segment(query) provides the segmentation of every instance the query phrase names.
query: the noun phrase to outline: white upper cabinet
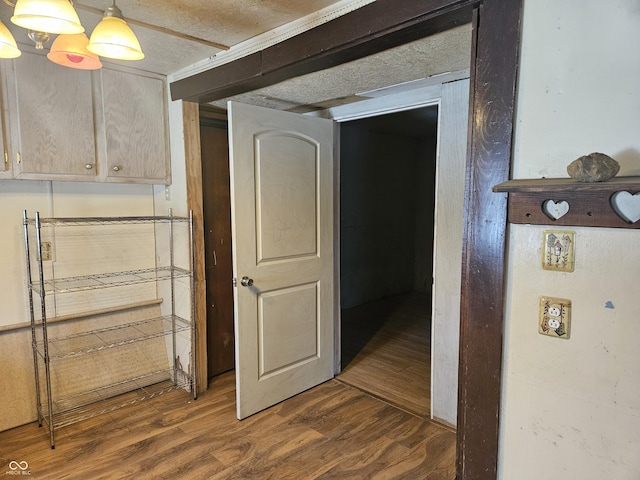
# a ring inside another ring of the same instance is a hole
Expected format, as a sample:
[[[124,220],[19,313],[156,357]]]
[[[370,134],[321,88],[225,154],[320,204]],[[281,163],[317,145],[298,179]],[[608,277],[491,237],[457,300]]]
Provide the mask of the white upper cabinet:
[[[96,150],[93,109],[92,81],[91,72],[60,67],[42,55],[24,52],[22,56],[13,61],[7,75],[11,158],[14,177],[40,179],[44,176],[61,180],[73,179],[88,180],[96,176]]]
[[[168,142],[165,80],[161,77],[149,76],[121,71],[103,69],[100,73],[101,100],[100,105],[101,111],[98,117],[100,140],[103,144],[99,150],[105,155],[101,162],[105,167],[106,181],[132,181],[143,183],[170,184],[170,164]]]
[[[166,84],[164,77],[131,69],[110,66],[94,72],[66,68],[51,62],[42,54],[24,51],[22,57],[1,64],[6,103],[5,144],[8,162],[0,165],[0,178],[76,181],[164,184],[170,184],[170,165],[168,140]]]

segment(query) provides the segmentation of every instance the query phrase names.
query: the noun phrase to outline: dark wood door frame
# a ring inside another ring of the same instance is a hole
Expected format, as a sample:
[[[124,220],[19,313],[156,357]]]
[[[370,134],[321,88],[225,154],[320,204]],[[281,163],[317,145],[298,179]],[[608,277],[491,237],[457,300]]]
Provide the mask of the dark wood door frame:
[[[497,478],[499,416],[501,392],[504,286],[507,210],[506,195],[493,193],[491,187],[508,179],[510,171],[517,71],[519,58],[522,0],[378,0],[358,10],[257,53],[171,84],[171,98],[186,100],[184,112],[195,112],[189,102],[203,103],[276,83],[285,79],[333,66],[445,30],[469,21],[473,22],[469,126],[465,202],[465,227],[463,239],[459,389],[457,443],[457,478],[461,480],[485,480]],[[186,147],[188,166],[193,149]],[[193,117],[185,119],[186,126],[193,123]]]
[[[205,260],[207,312],[207,378],[235,369],[234,345],[233,298],[232,274],[230,185],[229,170],[228,126],[226,116],[200,108],[201,161],[203,190],[203,209],[205,244]]]

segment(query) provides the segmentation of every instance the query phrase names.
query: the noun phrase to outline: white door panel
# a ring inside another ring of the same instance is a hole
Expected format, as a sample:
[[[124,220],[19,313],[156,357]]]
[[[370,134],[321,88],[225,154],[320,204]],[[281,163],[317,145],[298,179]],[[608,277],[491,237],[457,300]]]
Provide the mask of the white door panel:
[[[331,121],[229,102],[230,160],[234,275],[238,283],[235,292],[237,418],[244,418],[333,377],[333,301],[333,125]],[[242,277],[253,280],[251,286],[241,286]]]

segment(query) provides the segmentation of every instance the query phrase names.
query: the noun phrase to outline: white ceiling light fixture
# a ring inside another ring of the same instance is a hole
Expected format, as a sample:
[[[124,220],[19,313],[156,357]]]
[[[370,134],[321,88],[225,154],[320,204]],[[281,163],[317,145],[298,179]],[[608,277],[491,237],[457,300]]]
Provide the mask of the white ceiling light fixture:
[[[58,64],[72,68],[87,69],[96,69],[102,66],[97,56],[121,60],[139,60],[144,58],[138,39],[125,21],[121,11],[116,5],[114,0],[112,6],[108,7],[101,22],[96,26],[87,45],[82,38],[84,30],[71,0],[17,0],[15,4],[10,0],[2,0],[14,9],[14,14],[11,18],[12,23],[27,29],[28,35],[35,43],[38,50],[43,50],[43,43],[49,40],[50,34],[69,35],[61,40],[48,58]],[[13,36],[6,26],[0,22],[0,58],[16,58],[21,54]]]
[[[128,60],[139,60],[144,58],[144,54],[141,49],[138,39],[125,21],[121,11],[116,5],[114,0],[112,6],[108,7],[101,22],[95,28],[91,36],[87,49],[94,54],[113,59]]]
[[[81,24],[78,15],[69,0],[17,0],[11,22],[21,27],[34,31],[61,34],[74,34],[84,32],[84,28]]]
[[[5,58],[10,59],[19,57],[21,53],[13,36],[4,23],[0,22],[0,58]]]

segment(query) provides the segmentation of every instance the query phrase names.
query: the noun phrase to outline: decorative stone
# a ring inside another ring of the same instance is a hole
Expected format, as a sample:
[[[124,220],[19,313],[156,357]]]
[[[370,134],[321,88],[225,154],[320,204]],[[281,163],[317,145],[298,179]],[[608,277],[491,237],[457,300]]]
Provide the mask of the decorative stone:
[[[582,182],[601,182],[606,181],[612,178],[618,173],[620,166],[618,162],[607,155],[602,153],[595,152],[588,155],[582,156],[575,160],[567,166],[567,171],[570,177]]]

